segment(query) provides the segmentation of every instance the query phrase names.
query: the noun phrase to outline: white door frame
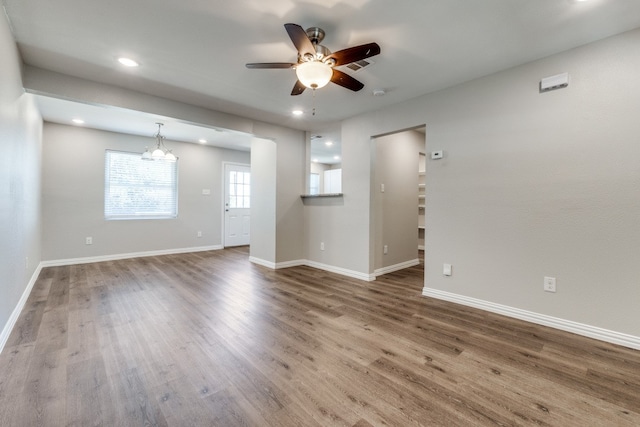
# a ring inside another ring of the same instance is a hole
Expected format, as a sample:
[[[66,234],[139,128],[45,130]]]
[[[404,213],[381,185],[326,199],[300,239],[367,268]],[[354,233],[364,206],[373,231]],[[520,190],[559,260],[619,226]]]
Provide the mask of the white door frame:
[[[226,231],[225,227],[225,223],[226,197],[226,165],[239,166],[251,168],[251,164],[241,163],[236,162],[222,161],[222,168],[221,172],[222,180],[221,187],[222,185],[221,198],[221,238],[222,248],[225,248]],[[253,191],[251,194],[253,195]],[[253,180],[253,174],[252,177]]]

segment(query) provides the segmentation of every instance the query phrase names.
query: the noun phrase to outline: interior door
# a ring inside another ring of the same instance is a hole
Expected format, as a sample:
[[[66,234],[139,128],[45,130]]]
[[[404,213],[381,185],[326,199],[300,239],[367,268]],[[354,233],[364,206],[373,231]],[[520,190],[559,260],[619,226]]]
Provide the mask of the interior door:
[[[229,164],[225,164],[225,213],[224,218],[225,228],[225,235],[224,246],[229,247],[234,246],[249,245],[250,241],[250,209],[251,177],[250,167],[247,165]]]

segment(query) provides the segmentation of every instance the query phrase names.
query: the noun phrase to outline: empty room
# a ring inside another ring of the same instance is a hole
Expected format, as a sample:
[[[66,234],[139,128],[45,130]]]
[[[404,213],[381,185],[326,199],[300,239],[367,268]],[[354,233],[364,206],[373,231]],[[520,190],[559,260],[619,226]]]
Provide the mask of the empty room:
[[[0,233],[0,426],[640,426],[640,121],[640,2],[633,0],[451,0],[385,2],[380,0],[161,1],[0,0]]]

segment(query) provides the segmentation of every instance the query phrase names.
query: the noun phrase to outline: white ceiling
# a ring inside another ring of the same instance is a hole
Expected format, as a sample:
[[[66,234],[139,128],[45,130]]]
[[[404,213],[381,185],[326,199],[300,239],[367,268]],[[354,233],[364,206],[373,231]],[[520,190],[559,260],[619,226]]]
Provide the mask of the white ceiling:
[[[136,0],[89,1],[85,0],[3,0],[22,58],[26,64],[95,81],[114,85],[220,111],[309,131],[323,130],[343,119],[467,81],[619,33],[640,27],[640,0],[593,0],[582,2],[575,0],[281,0]],[[245,67],[246,62],[296,62],[296,51],[282,26],[290,21],[304,27],[319,26],[327,33],[322,44],[334,51],[375,40],[381,47],[381,54],[373,58],[375,64],[352,76],[366,84],[362,91],[355,93],[333,84],[318,90],[314,97],[310,89],[298,97],[289,96],[296,78],[293,70],[250,70]],[[53,113],[65,111],[62,107],[39,100],[45,119],[53,121],[69,120]],[[115,62],[118,56],[128,56],[140,62],[139,68],[125,69]],[[116,117],[102,125],[117,131],[129,131],[117,127]],[[304,109],[305,115],[295,120],[289,113],[296,108]],[[385,96],[372,96],[375,89],[387,91]],[[145,118],[144,129],[155,118]]]

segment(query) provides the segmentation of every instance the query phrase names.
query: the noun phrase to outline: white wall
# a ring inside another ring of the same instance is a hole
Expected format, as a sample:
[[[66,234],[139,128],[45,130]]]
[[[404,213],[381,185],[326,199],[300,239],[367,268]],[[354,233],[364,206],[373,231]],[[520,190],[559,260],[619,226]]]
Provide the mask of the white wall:
[[[346,121],[342,125],[344,189],[344,205],[306,211],[308,225],[320,222],[333,233],[322,236],[335,251],[328,262],[351,270],[370,272],[373,265],[373,231],[370,222],[370,137],[426,124],[427,151],[443,149],[446,157],[437,161],[427,160],[427,195],[426,288],[485,301],[640,337],[638,317],[640,258],[640,143],[640,122],[636,117],[640,107],[640,79],[636,78],[640,64],[640,29],[624,34]],[[543,94],[537,93],[540,78],[568,71],[572,79],[569,88]],[[554,294],[542,292],[543,276],[556,276],[559,291]],[[443,277],[442,263],[453,263],[453,277]],[[314,245],[320,232],[312,230],[309,244]]]
[[[22,296],[35,277],[40,261],[40,230],[41,226],[40,185],[41,140],[42,121],[32,99],[23,93],[20,71],[20,59],[6,20],[3,14],[0,18],[0,97],[0,150],[3,154],[0,158],[0,307],[0,351],[2,349],[18,313],[14,312]]]
[[[407,263],[418,259],[418,173],[419,153],[425,148],[425,134],[412,130],[379,137],[373,140],[375,155],[374,161],[373,212],[373,221],[375,225],[374,244],[375,258],[374,271]],[[388,246],[388,253],[384,255],[383,246]],[[383,183],[386,191],[380,191]]]
[[[179,157],[178,176],[178,215],[177,219],[109,221],[104,220],[104,166],[106,149],[140,152],[154,141],[152,137],[135,136],[51,123],[44,124],[43,171],[43,259],[49,261],[155,251],[195,248],[219,247],[222,243],[222,216],[223,162],[250,163],[249,152],[223,149],[195,144],[166,141],[166,145]],[[85,245],[86,236],[93,237],[93,245]],[[202,195],[202,189],[211,189],[211,195]],[[202,231],[202,238],[197,238],[197,231]]]

